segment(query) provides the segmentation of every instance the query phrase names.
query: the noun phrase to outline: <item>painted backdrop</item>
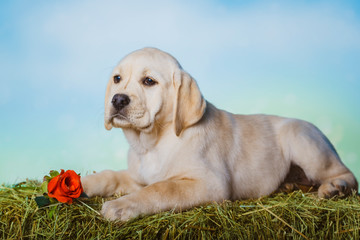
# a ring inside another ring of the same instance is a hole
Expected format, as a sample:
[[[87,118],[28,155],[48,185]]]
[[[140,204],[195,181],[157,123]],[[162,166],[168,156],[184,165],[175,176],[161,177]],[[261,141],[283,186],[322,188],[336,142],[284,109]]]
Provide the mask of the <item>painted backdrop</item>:
[[[103,126],[103,102],[107,80],[112,69],[124,55],[134,50],[147,46],[157,47],[169,52],[177,58],[185,69],[195,77],[206,99],[220,108],[243,114],[264,113],[300,118],[314,123],[327,135],[334,144],[343,160],[360,179],[360,4],[356,1],[238,1],[160,1],[92,1],[25,1],[1,1],[0,6],[0,183],[14,183],[29,178],[41,179],[51,169],[73,169],[84,174],[96,170],[126,168],[127,144],[120,129],[106,131]]]

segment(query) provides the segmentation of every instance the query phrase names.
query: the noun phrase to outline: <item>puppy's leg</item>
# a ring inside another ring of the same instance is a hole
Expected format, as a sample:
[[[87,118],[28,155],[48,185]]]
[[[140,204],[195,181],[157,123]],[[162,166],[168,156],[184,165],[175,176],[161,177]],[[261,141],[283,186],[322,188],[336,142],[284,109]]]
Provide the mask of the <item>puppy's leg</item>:
[[[222,194],[210,194],[206,185],[197,180],[183,179],[177,180],[170,180],[159,182],[149,185],[134,193],[121,197],[118,199],[106,202],[103,206],[101,212],[104,216],[106,218],[110,220],[119,220],[124,221],[141,215],[164,211],[172,209],[177,210],[184,210],[207,202],[216,201],[221,201],[225,198],[220,196]]]
[[[133,192],[138,190],[142,188],[141,184],[136,183],[130,175],[126,170],[120,171],[104,170],[104,171],[86,176],[81,178],[82,185],[85,193],[90,197],[95,196],[101,196],[105,197],[110,196],[116,193],[125,194]]]
[[[344,196],[351,194],[352,191],[358,191],[358,184],[353,174],[344,165],[341,161],[335,149],[328,139],[321,133],[321,131],[311,124],[300,120],[288,120],[287,124],[284,124],[280,132],[280,140],[285,158],[302,168],[308,178],[315,183],[320,185],[318,192],[319,197],[326,198],[330,198],[337,195]]]
[[[345,196],[350,195],[353,191],[357,191],[358,189],[358,184],[354,176],[351,172],[348,171],[338,176],[331,176],[323,181],[323,182],[319,188],[318,193],[319,196],[323,198],[330,198],[337,195],[341,196]]]

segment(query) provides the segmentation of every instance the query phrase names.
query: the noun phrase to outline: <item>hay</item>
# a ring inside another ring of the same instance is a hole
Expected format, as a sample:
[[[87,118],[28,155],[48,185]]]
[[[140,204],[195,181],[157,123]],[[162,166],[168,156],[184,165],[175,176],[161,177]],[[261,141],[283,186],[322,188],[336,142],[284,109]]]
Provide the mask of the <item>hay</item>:
[[[360,239],[360,197],[355,194],[345,199],[321,200],[309,193],[305,194],[299,191],[288,194],[283,193],[255,200],[251,200],[232,202],[227,201],[220,204],[210,204],[180,213],[170,211],[138,218],[125,223],[105,221],[98,213],[102,204],[107,199],[97,198],[80,200],[71,205],[63,204],[54,204],[39,209],[33,199],[40,191],[38,182],[29,181],[22,185],[15,187],[0,186],[0,239],[7,239],[289,239]]]

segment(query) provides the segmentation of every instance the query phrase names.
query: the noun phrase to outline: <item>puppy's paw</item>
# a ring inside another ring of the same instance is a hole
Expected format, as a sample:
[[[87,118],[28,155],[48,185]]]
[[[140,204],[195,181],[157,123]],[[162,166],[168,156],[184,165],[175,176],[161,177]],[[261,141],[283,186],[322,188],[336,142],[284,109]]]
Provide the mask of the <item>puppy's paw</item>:
[[[98,182],[96,181],[97,179],[93,176],[95,175],[87,175],[89,176],[81,177],[81,183],[84,191],[88,197],[93,197],[99,195],[97,189],[98,191]]]
[[[134,203],[130,201],[125,197],[121,197],[121,198],[114,200],[105,202],[102,207],[101,214],[107,219],[111,221],[119,220],[124,221],[126,221],[132,218],[134,218],[138,216],[140,212],[138,210],[136,206],[136,203]]]
[[[92,180],[91,182],[91,177],[87,176],[83,177],[81,177],[81,184],[83,188],[83,189],[87,196],[92,197],[94,196],[93,191],[91,191],[91,185],[93,185]]]
[[[98,196],[107,197],[117,193],[117,188],[119,184],[119,182],[114,175],[114,171],[106,170],[99,173],[97,173],[85,176],[86,177],[81,177],[81,181],[83,188],[84,192],[90,197]]]
[[[349,194],[349,188],[347,182],[341,179],[335,179],[330,182],[324,183],[320,186],[318,190],[318,194],[320,198],[326,198],[328,199],[337,196],[342,197]]]

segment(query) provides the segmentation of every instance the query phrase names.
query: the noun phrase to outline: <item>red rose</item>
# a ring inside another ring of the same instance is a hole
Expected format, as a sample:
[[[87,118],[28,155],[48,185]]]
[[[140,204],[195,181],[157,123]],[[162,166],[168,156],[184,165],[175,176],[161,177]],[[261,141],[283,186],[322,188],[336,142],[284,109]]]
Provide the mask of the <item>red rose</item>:
[[[61,173],[57,176],[51,179],[47,186],[48,192],[48,196],[52,198],[56,198],[59,202],[68,203],[72,203],[72,200],[79,197],[83,191],[82,184],[81,186],[80,176],[77,174],[72,170],[67,170],[65,173],[63,169],[61,169]]]

